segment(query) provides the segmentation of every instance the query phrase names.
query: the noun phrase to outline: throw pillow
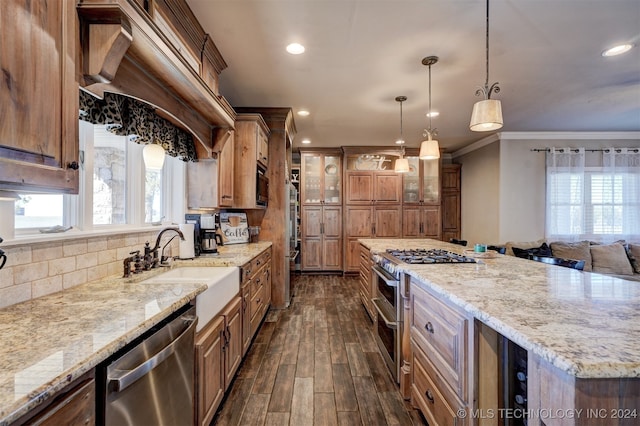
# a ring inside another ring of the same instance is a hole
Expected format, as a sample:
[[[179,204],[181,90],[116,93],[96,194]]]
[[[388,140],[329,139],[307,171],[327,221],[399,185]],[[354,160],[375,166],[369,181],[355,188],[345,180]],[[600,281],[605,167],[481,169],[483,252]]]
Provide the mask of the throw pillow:
[[[546,242],[538,247],[531,248],[525,249],[516,247],[512,247],[512,250],[515,256],[518,257],[528,259],[532,255],[543,257],[551,257],[552,253],[550,248]]]
[[[584,271],[592,272],[592,259],[590,249],[590,245],[588,241],[583,241],[581,242],[570,243],[564,242],[553,242],[550,244],[552,255],[553,257],[557,257],[565,259],[580,260],[584,260],[585,262]]]
[[[593,272],[621,275],[633,275],[633,269],[625,251],[624,245],[617,243],[606,245],[597,245],[591,246],[592,266]]]
[[[536,241],[520,242],[514,242],[510,241],[505,244],[506,250],[506,254],[509,255],[514,256],[513,247],[517,247],[521,249],[526,249],[538,247],[542,244],[545,243],[545,239],[541,239]]]
[[[626,247],[627,255],[635,273],[640,274],[640,244],[628,244]]]

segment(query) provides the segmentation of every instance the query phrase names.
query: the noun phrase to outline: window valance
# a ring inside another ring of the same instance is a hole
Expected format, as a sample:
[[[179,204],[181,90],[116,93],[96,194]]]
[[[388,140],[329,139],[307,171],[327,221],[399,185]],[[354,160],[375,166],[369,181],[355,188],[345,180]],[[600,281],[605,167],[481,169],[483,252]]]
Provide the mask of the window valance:
[[[197,156],[192,135],[157,114],[154,108],[138,100],[125,96],[106,92],[102,100],[91,95],[80,89],[80,105],[79,118],[84,121],[105,126],[108,131],[120,136],[128,136],[131,141],[141,144],[157,144],[163,147],[169,156],[178,157],[184,161],[197,161]]]

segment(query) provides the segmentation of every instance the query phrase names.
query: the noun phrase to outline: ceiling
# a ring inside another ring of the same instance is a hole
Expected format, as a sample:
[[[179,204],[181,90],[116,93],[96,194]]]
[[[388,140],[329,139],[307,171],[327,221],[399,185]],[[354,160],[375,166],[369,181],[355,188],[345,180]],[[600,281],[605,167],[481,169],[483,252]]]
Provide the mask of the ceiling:
[[[403,105],[403,134],[407,147],[418,147],[428,124],[428,68],[420,63],[425,56],[436,55],[440,59],[432,68],[432,107],[441,114],[431,120],[445,153],[455,151],[489,135],[470,131],[468,127],[476,89],[485,83],[485,1],[478,0],[186,0],[229,66],[221,73],[220,92],[233,106],[290,107],[295,111],[309,109],[309,117],[294,116],[298,132],[293,147],[298,148],[303,137],[311,140],[309,147],[368,146],[393,146],[400,133],[400,104],[394,98],[402,94],[408,98]],[[490,60],[489,85],[497,81],[502,91],[491,97],[502,101],[505,125],[500,131],[640,131],[640,0],[493,0],[490,5]],[[624,41],[637,45],[628,54],[607,58],[601,56],[601,51]],[[284,46],[297,41],[307,48],[303,55],[289,55]]]

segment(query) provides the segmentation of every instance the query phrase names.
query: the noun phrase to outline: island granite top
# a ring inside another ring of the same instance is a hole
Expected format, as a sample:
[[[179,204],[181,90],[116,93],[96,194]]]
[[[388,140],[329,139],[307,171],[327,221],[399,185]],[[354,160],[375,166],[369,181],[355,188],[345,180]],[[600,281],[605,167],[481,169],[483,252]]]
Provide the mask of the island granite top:
[[[478,259],[479,263],[418,265],[400,263],[400,269],[433,291],[514,342],[544,359],[567,373],[580,378],[640,378],[640,283],[595,273],[585,272],[504,255],[491,259]],[[430,239],[362,239],[358,240],[373,253],[383,252],[387,249],[428,248],[439,248],[463,254],[465,247]]]

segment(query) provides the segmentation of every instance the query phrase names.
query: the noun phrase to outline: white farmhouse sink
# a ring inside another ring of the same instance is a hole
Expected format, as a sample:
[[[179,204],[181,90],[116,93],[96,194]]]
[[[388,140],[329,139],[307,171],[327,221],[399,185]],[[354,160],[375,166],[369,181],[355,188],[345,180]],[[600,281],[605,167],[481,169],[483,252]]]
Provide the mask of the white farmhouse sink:
[[[195,330],[198,331],[203,327],[221,311],[226,305],[230,301],[239,293],[240,287],[240,273],[238,267],[179,267],[143,281],[139,284],[174,283],[179,283],[190,282],[206,284],[209,288],[196,297],[196,313],[198,317],[198,322]]]

